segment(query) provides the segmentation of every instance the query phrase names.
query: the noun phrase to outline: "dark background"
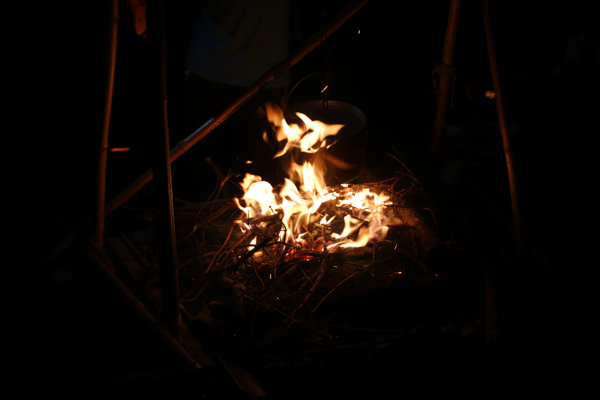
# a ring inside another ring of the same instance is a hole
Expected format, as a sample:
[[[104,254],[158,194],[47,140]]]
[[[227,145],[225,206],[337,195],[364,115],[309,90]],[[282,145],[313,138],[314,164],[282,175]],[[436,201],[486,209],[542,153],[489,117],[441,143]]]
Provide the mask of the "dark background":
[[[530,367],[539,369],[550,358],[575,381],[584,380],[598,368],[597,319],[597,207],[599,110],[599,67],[590,53],[580,65],[564,60],[568,42],[582,33],[599,35],[600,19],[597,1],[544,1],[543,6],[523,1],[496,2],[493,18],[498,59],[508,117],[517,129],[515,146],[530,270],[510,272],[528,276],[521,295],[510,301],[529,303],[517,320],[532,323],[537,328],[522,334],[524,348],[535,347]],[[9,204],[5,207],[7,248],[5,271],[7,284],[41,259],[67,230],[84,222],[92,214],[95,158],[102,127],[105,95],[109,6],[105,2],[27,3],[10,13],[3,40],[10,71],[4,78],[9,107],[5,107],[3,196]],[[476,157],[449,152],[445,163],[429,158],[427,151],[435,114],[436,97],[431,76],[434,65],[441,60],[449,1],[387,2],[373,0],[327,40],[332,71],[348,79],[333,80],[331,98],[349,101],[366,111],[368,120],[367,171],[374,180],[387,178],[397,166],[385,153],[398,149],[423,186],[439,200],[438,205],[451,221],[476,209],[489,219],[489,234],[512,251],[505,221],[510,220],[510,201],[502,152]],[[24,354],[13,370],[32,384],[63,391],[76,380],[88,388],[137,368],[123,366],[138,356],[131,338],[124,341],[106,325],[123,323],[107,303],[98,302],[91,281],[77,282],[77,287],[48,285],[49,272],[41,271],[20,282],[19,291],[7,291],[6,305],[17,313],[6,320],[8,347]],[[111,199],[152,164],[152,137],[159,125],[155,103],[159,88],[149,40],[135,36],[128,3],[122,0],[114,96],[109,147],[131,147],[131,152],[108,154],[107,200]],[[466,96],[465,86],[492,91],[480,1],[463,1],[454,60],[463,77],[456,83],[448,125],[476,120],[495,123],[494,112]],[[168,94],[172,113],[176,110],[183,83],[185,54],[198,7],[193,1],[167,2]],[[298,6],[305,39],[344,6],[342,1],[302,1]],[[292,83],[321,68],[325,50],[318,48],[292,68]],[[458,175],[475,183],[479,197],[465,185],[444,182],[444,167],[461,159]],[[296,95],[310,98],[312,87],[307,84]],[[561,66],[562,72],[549,78]]]

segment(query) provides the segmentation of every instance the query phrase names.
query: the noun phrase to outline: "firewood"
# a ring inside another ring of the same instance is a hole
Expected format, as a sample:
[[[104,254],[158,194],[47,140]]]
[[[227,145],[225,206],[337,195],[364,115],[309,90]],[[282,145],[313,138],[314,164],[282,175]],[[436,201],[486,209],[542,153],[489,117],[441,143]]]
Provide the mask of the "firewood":
[[[323,278],[327,270],[327,261],[323,261],[319,269],[319,274],[317,278],[311,288],[309,292],[304,299],[298,306],[290,315],[292,319],[305,305],[311,298],[315,292],[315,290],[319,285]],[[284,324],[289,324],[290,321],[284,321]]]
[[[231,235],[235,227],[236,226],[232,225],[227,236],[225,240],[211,261],[211,262],[205,272],[205,274],[208,273],[217,259],[222,252],[225,246],[228,242]],[[248,237],[249,235],[245,236]]]
[[[360,271],[357,271],[350,275],[340,282],[329,291],[313,309],[310,314],[314,314],[315,312],[324,301],[339,287],[345,282],[357,274]]]
[[[341,234],[345,226],[344,216],[351,215],[355,221],[348,239],[357,240],[358,227],[368,225],[366,212],[351,205],[338,206],[339,199],[329,200],[311,217],[302,221],[304,234],[302,240],[290,237],[277,210],[272,210],[273,214],[241,219],[232,203],[214,202],[215,211],[211,212],[211,202],[200,205],[186,205],[180,209],[187,219],[178,226],[178,247],[181,267],[180,284],[186,294],[182,298],[182,303],[194,315],[207,308],[207,301],[217,290],[223,293],[221,308],[227,311],[226,317],[244,318],[248,306],[253,310],[248,317],[252,325],[256,314],[261,319],[262,337],[252,337],[251,346],[258,347],[273,343],[286,336],[298,334],[305,337],[307,332],[323,338],[322,323],[316,319],[327,315],[325,305],[336,305],[352,296],[367,294],[386,289],[395,280],[400,272],[418,275],[427,271],[426,257],[429,249],[436,244],[435,235],[418,213],[422,208],[414,208],[403,199],[416,187],[414,182],[401,186],[407,178],[399,175],[390,180],[368,185],[371,193],[386,192],[394,202],[385,209],[384,217],[389,228],[383,241],[373,241],[362,247],[330,246],[338,240],[332,234]],[[336,193],[350,193],[362,190],[358,185],[336,189]],[[219,302],[211,301],[211,308],[219,307]],[[410,263],[420,268],[407,268]],[[149,251],[148,257],[153,257],[154,253]],[[280,235],[283,229],[287,237]],[[230,282],[223,286],[224,279]]]

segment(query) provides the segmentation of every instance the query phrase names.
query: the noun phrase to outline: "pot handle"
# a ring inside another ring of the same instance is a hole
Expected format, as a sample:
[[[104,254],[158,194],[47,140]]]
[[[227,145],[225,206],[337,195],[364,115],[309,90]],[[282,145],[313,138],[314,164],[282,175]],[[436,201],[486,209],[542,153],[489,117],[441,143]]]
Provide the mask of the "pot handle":
[[[298,81],[292,88],[289,92],[287,92],[283,99],[282,106],[283,104],[283,110],[287,110],[287,106],[289,101],[289,99],[292,94],[297,87],[306,80],[314,76],[321,74],[321,70],[307,75]],[[332,73],[332,75],[336,76],[343,79],[350,84],[357,96],[360,101],[365,108],[361,108],[366,111],[367,105],[360,93],[358,89],[354,83],[352,83],[350,79],[336,73]],[[326,101],[324,101],[324,108],[326,108]]]

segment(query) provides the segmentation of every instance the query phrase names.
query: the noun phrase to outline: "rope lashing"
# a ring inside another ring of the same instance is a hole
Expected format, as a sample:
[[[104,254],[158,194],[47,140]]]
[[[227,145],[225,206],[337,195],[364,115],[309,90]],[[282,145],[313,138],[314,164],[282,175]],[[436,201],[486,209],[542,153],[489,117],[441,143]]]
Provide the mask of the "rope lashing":
[[[453,100],[454,86],[454,82],[462,76],[459,71],[452,66],[439,61],[434,67],[432,74],[432,79],[433,85],[439,96],[441,94],[436,78],[436,74],[440,76],[448,76],[450,80],[451,84],[450,97],[451,97],[450,108],[453,108]]]

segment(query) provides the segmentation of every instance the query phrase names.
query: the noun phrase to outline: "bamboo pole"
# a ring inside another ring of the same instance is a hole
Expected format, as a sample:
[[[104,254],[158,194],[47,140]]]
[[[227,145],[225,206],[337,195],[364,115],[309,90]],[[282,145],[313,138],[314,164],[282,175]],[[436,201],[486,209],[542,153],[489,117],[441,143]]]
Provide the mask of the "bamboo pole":
[[[104,118],[103,129],[98,152],[98,158],[96,182],[96,195],[95,212],[93,224],[92,240],[100,250],[103,245],[104,222],[105,212],[105,199],[106,171],[108,140],[114,84],[118,33],[119,11],[119,0],[112,0],[111,5],[110,29],[109,38],[109,50],[106,93]]]
[[[448,94],[450,86],[451,74],[450,68],[453,62],[453,57],[461,5],[461,0],[451,0],[450,8],[442,58],[442,66],[439,70],[440,79],[438,91],[438,98],[435,125],[431,149],[431,154],[436,155],[438,154],[443,132],[446,124],[446,119],[448,104]]]
[[[172,162],[184,153],[213,130],[250,99],[263,87],[270,82],[277,76],[294,65],[321,43],[323,39],[329,36],[353,15],[363,6],[369,1],[367,0],[356,0],[339,13],[336,17],[320,30],[316,33],[300,48],[266,73],[239,98],[219,114],[208,121],[185,139],[178,143],[176,147],[170,153]],[[153,170],[149,169],[113,200],[106,205],[105,211],[105,215],[109,215],[112,212],[139,190],[153,178]]]
[[[524,248],[522,226],[516,171],[515,170],[515,164],[508,125],[506,119],[501,88],[498,71],[491,19],[489,1],[483,0],[483,16],[488,52],[498,114],[499,124],[501,132],[508,173],[514,228],[514,232],[518,257],[519,261],[523,261],[524,255]]]
[[[181,319],[179,307],[178,260],[177,256],[171,175],[171,168],[168,120],[168,107],[166,77],[166,53],[164,0],[160,0],[156,5],[157,9],[151,14],[156,16],[155,25],[157,52],[158,59],[160,66],[160,96],[162,107],[161,113],[162,129],[157,130],[156,145],[156,156],[154,168],[156,174],[154,200],[157,224],[157,233],[160,267],[159,271],[161,291],[161,321],[166,327],[176,340],[180,341],[180,329]]]
[[[132,322],[142,327],[142,332],[151,335],[162,343],[169,352],[170,359],[185,371],[194,371],[202,368],[198,363],[166,329],[162,327],[141,301],[137,299],[117,277],[112,271],[112,267],[106,256],[96,248],[85,241],[81,247],[82,254],[91,262],[85,264],[91,271],[108,290],[108,293],[114,297],[120,304],[125,309],[132,315]]]
[[[484,296],[486,336],[487,341],[491,344],[502,339],[498,305],[497,271],[497,267],[490,260],[480,243],[476,243],[473,248],[474,255],[478,261],[480,265],[483,280],[484,290]]]

